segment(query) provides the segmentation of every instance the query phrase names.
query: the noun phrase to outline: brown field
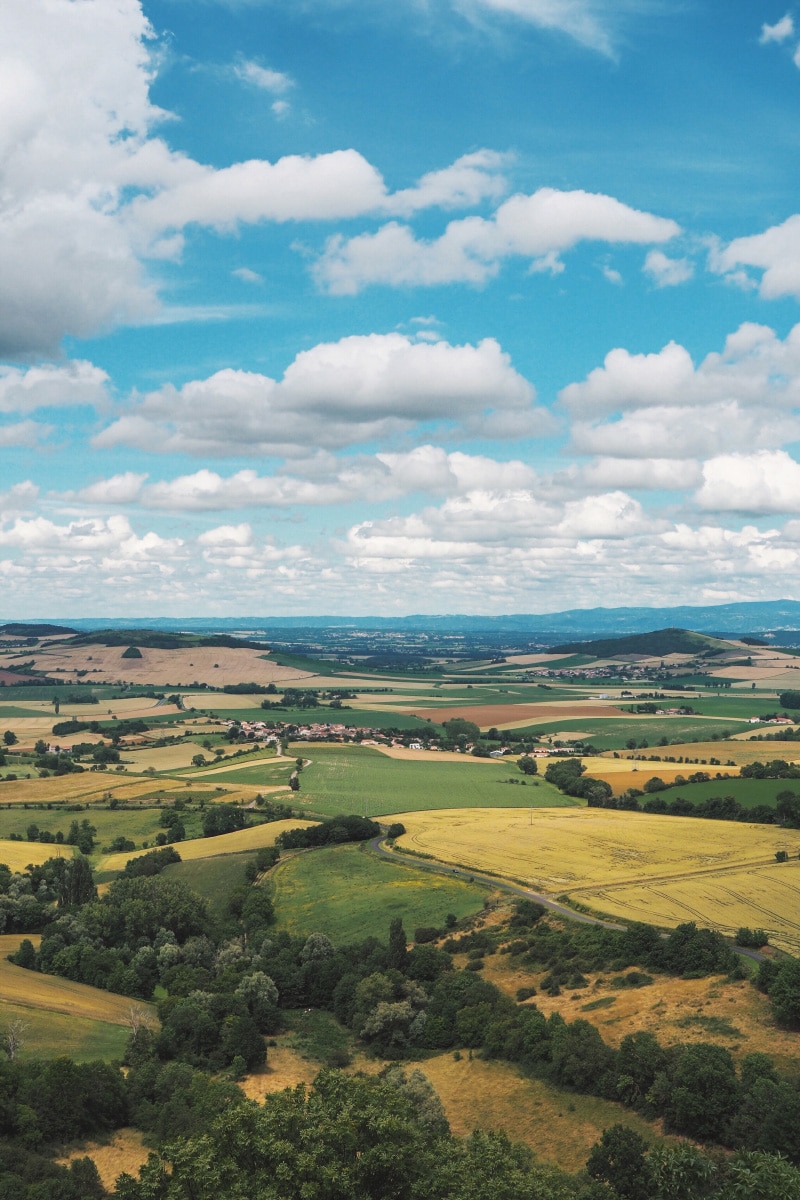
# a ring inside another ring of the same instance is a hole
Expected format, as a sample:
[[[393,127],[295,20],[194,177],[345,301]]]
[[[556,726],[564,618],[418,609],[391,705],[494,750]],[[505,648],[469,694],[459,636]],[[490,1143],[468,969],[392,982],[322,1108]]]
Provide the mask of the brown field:
[[[89,671],[88,682],[125,682],[161,685],[189,685],[195,682],[216,686],[248,680],[260,684],[308,678],[308,673],[292,668],[281,667],[263,656],[266,652],[247,648],[199,647],[166,650],[141,648],[141,658],[122,659],[125,647],[95,645],[75,647],[56,646],[43,650],[34,650],[18,656],[20,662],[35,660],[36,669],[52,675],[57,673],[69,682],[77,681],[77,671]],[[13,670],[15,659],[8,657],[8,668]]]
[[[250,851],[274,845],[278,835],[286,829],[305,828],[316,823],[298,819],[271,822],[214,837],[194,839],[180,843],[177,848],[182,860],[190,861]],[[141,850],[107,855],[99,859],[95,869],[102,871],[121,871],[128,861],[150,851]]]
[[[680,764],[637,761],[592,758],[584,761],[587,765],[587,773],[593,777],[604,780],[611,785],[614,795],[619,795],[629,788],[642,789],[645,782],[654,777],[660,778],[669,784],[679,775],[686,777],[698,769],[707,769],[713,778],[718,774],[735,777],[739,775],[739,767],[719,766],[700,768],[693,764]]]
[[[566,1020],[584,1019],[597,1026],[606,1042],[617,1048],[627,1034],[643,1031],[654,1033],[663,1045],[693,1042],[711,1042],[725,1046],[736,1058],[756,1051],[770,1054],[781,1068],[794,1075],[797,1069],[797,1034],[777,1027],[771,1016],[768,1000],[747,981],[728,981],[724,976],[691,980],[654,975],[652,985],[642,988],[613,989],[608,978],[590,975],[588,986],[577,990],[566,989],[556,998],[539,991],[531,1002],[548,1017],[552,1012],[560,1012]],[[513,999],[520,986],[538,985],[545,972],[531,972],[513,964],[507,955],[488,956],[483,974]],[[741,1036],[703,1025],[703,1018],[708,1016],[725,1018]],[[600,998],[614,1001],[607,1006],[586,1010],[585,1006]]]
[[[144,1010],[153,1023],[157,1024],[154,1007],[146,1003],[64,979],[27,970],[8,962],[7,955],[16,951],[23,939],[23,935],[0,935],[0,1000],[17,1005],[97,1020],[124,1026],[129,1025],[131,1006]],[[41,935],[28,935],[30,941],[38,946]]]
[[[634,1129],[650,1143],[659,1136],[658,1128],[619,1104],[562,1092],[542,1082],[524,1077],[513,1065],[497,1062],[486,1062],[462,1052],[461,1061],[455,1061],[451,1055],[441,1055],[418,1064],[439,1095],[454,1134],[465,1136],[477,1128],[508,1132],[510,1139],[528,1144],[540,1160],[573,1172],[582,1169],[593,1145],[609,1125],[619,1123]]]
[[[440,723],[458,717],[471,721],[483,728],[494,726],[501,728],[521,727],[534,723],[573,719],[605,717],[630,720],[630,715],[607,701],[568,701],[543,703],[528,702],[468,707],[414,709],[412,713],[424,721],[428,719]]]
[[[266,1070],[248,1076],[240,1082],[241,1089],[248,1098],[260,1102],[268,1094],[296,1087],[299,1083],[311,1084],[321,1068],[320,1063],[314,1063],[304,1057],[297,1051],[286,1045],[279,1045],[268,1049]]]
[[[68,1154],[54,1161],[67,1166],[74,1160],[85,1157],[91,1158],[97,1167],[102,1184],[108,1192],[113,1192],[116,1180],[120,1174],[127,1173],[137,1179],[139,1169],[147,1160],[150,1150],[145,1146],[141,1132],[131,1128],[124,1128],[116,1131],[107,1143],[85,1143],[82,1147],[71,1150]]]
[[[743,925],[764,927],[771,932],[774,945],[800,950],[800,863],[776,864],[775,851],[783,848],[796,860],[800,849],[800,832],[734,822],[717,822],[596,809],[569,808],[531,810],[447,810],[402,814],[407,831],[402,843],[438,860],[520,881],[543,893],[562,894],[603,913],[670,926],[689,920],[729,933]]]

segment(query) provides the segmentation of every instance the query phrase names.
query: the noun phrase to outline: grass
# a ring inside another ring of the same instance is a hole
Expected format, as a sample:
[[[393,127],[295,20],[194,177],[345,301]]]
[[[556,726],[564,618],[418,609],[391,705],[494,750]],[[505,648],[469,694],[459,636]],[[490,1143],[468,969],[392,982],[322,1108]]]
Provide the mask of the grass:
[[[23,1042],[19,1058],[47,1058],[66,1055],[79,1063],[98,1059],[118,1060],[122,1058],[130,1031],[128,1027],[113,1023],[0,1001],[0,1031],[4,1030],[14,1021],[20,1020],[24,1023]]]
[[[800,792],[800,780],[785,779],[771,780],[743,779],[731,777],[724,780],[713,780],[706,783],[688,784],[669,789],[661,794],[668,803],[679,795],[686,799],[696,803],[711,797],[732,795],[742,807],[753,808],[762,805],[775,806],[777,794],[787,790]],[[653,774],[657,776],[659,764],[653,764]],[[646,773],[639,772],[644,778]]]
[[[620,1123],[636,1131],[650,1144],[658,1140],[655,1129],[635,1113],[617,1103],[566,1092],[536,1080],[528,1079],[512,1065],[471,1058],[464,1052],[458,1062],[450,1055],[440,1055],[418,1065],[439,1094],[452,1129],[457,1136],[467,1136],[475,1127],[506,1132],[515,1140],[524,1142],[535,1151],[537,1158],[571,1172],[581,1170],[592,1147],[607,1127]]]
[[[529,780],[525,786],[520,785],[521,775],[513,763],[471,759],[464,762],[438,762],[433,754],[430,761],[410,761],[393,759],[368,747],[299,745],[292,748],[308,756],[312,762],[302,771],[300,792],[293,799],[292,804],[301,803],[311,811],[329,815],[355,812],[377,818],[387,814],[441,808],[563,806],[577,803],[541,779]],[[516,781],[513,787],[505,782],[510,779]]]
[[[227,915],[228,901],[234,889],[245,883],[244,868],[255,856],[251,853],[237,853],[185,861],[168,866],[165,876],[180,881],[202,896],[207,901],[210,914],[220,920]]]
[[[718,1037],[740,1039],[744,1037],[742,1031],[731,1023],[727,1018],[716,1016],[709,1016],[702,1014],[692,1014],[676,1022],[677,1026],[682,1029],[691,1028],[697,1028],[708,1034],[712,1034]]]
[[[378,858],[354,845],[343,845],[311,851],[279,864],[272,876],[278,926],[297,934],[324,933],[337,945],[374,936],[386,939],[390,920],[400,916],[410,939],[417,925],[442,926],[446,915],[451,912],[460,918],[481,909],[487,892],[479,886]]]
[[[733,722],[700,717],[660,717],[653,715],[631,716],[625,719],[602,716],[599,709],[597,717],[584,717],[574,720],[566,719],[532,724],[517,732],[544,737],[559,733],[568,734],[573,731],[600,750],[623,750],[628,739],[635,738],[638,744],[645,738],[651,751],[670,753],[674,752],[673,742],[681,746],[709,740],[713,734],[738,733],[747,726]],[[665,736],[671,745],[661,747],[656,744]],[[680,700],[662,702],[673,706],[680,704]]]

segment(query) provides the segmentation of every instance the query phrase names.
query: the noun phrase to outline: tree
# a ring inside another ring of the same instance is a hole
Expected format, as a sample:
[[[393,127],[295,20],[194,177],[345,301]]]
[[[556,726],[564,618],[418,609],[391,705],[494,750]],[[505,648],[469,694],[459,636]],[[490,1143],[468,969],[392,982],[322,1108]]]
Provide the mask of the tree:
[[[397,917],[390,922],[389,936],[388,963],[391,968],[401,971],[405,968],[407,953],[407,938],[401,917]]]
[[[3,735],[3,740],[6,746],[10,747],[18,743],[17,735],[11,730],[6,730]]]
[[[191,761],[193,766],[198,767],[203,767],[206,763],[206,759],[204,753],[198,753],[192,757]]]
[[[788,959],[779,963],[776,968],[774,978],[769,987],[769,997],[773,1015],[780,1024],[792,1027],[800,1027],[800,959]]]
[[[528,755],[524,755],[518,759],[518,769],[526,776],[538,775],[538,766],[535,759]]]
[[[453,718],[443,724],[447,745],[459,744],[464,745],[468,742],[474,742],[480,738],[480,729],[478,725],[462,718]]]
[[[612,1186],[616,1194],[624,1200],[650,1200],[652,1193],[645,1158],[647,1144],[639,1134],[623,1125],[617,1124],[604,1131],[600,1142],[593,1146],[586,1164],[586,1170],[593,1178],[604,1180]]]
[[[15,1060],[24,1042],[24,1036],[27,1029],[27,1024],[21,1019],[15,1019],[10,1022],[6,1028],[3,1040],[3,1046],[11,1062]]]

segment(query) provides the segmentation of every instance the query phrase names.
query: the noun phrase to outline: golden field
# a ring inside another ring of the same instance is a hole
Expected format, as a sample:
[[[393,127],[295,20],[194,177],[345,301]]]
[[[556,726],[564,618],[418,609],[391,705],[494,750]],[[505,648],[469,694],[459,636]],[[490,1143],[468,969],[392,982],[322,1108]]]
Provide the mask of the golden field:
[[[800,831],[734,822],[722,822],[595,809],[443,810],[399,815],[408,830],[401,843],[441,861],[521,881],[540,893],[562,894],[605,913],[670,926],[689,920],[729,933],[743,925],[767,927],[775,944],[790,949],[800,947],[800,863],[776,864],[775,851],[785,849],[794,860],[800,851]]]
[[[9,962],[6,955],[17,951],[24,935],[0,935],[0,1002],[100,1021],[123,1026],[129,1025],[131,1007],[145,1011],[153,1024],[157,1024],[154,1007],[144,1002],[98,989],[62,978],[24,969]],[[41,936],[30,934],[27,939],[38,946]]]
[[[769,933],[772,944],[795,955],[800,954],[800,863],[796,858],[792,861],[728,870],[700,877],[681,878],[663,882],[586,889],[570,893],[572,898],[619,917],[670,926],[689,921],[711,926],[732,937],[741,926],[764,928]],[[773,833],[774,844],[780,849],[783,830]]]
[[[176,847],[183,861],[191,861],[223,855],[254,851],[274,844],[279,834],[288,829],[305,828],[316,823],[297,818],[271,822],[214,837],[199,838],[179,843]],[[96,869],[100,871],[120,871],[130,859],[152,851],[146,850],[118,853],[104,856],[98,861]]]

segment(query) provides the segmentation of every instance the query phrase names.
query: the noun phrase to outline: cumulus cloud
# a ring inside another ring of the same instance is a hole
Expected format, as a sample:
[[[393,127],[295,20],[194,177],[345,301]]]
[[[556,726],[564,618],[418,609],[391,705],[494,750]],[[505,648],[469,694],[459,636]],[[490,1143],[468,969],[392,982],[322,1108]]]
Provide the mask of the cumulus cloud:
[[[603,366],[593,370],[583,382],[571,384],[560,392],[559,403],[573,416],[572,447],[580,453],[617,458],[713,458],[721,452],[775,448],[800,438],[800,326],[794,327],[783,341],[768,327],[747,322],[727,338],[723,352],[709,354],[696,369],[686,349],[672,342],[655,354],[632,354],[618,347],[607,354]]]
[[[0,447],[35,447],[48,438],[54,432],[54,427],[44,423],[29,420],[0,426]]]
[[[564,268],[559,256],[586,239],[614,244],[626,243],[641,244],[667,241],[681,232],[675,221],[633,209],[610,196],[579,191],[565,192],[545,187],[530,195],[513,195],[489,218],[474,216],[451,221],[441,237],[432,241],[419,241],[409,227],[392,222],[373,234],[364,234],[348,239],[338,235],[330,239],[314,271],[319,284],[334,294],[354,294],[371,284],[426,286],[456,282],[481,284],[498,272],[504,259],[515,256],[529,258],[532,269],[556,273]]]
[[[794,23],[791,14],[787,14],[773,25],[763,23],[759,40],[761,44],[766,44],[775,42],[780,43],[793,36],[794,32]]]
[[[775,299],[785,296],[800,297],[800,214],[793,214],[783,222],[760,233],[735,239],[725,247],[712,253],[709,259],[709,266],[714,272],[733,275],[737,282],[742,275],[736,268],[751,267],[761,270],[760,294],[766,299]]]
[[[481,431],[492,427],[496,437],[547,426],[547,417],[534,408],[535,390],[514,368],[496,341],[487,338],[476,346],[418,342],[398,333],[347,337],[303,352],[289,365],[281,381],[239,370],[223,370],[207,379],[190,382],[178,389],[171,385],[131,402],[124,413],[93,440],[98,449],[124,444],[156,452],[180,452],[213,456],[298,454],[308,447],[335,448],[384,437],[430,422],[444,422]]]
[[[0,365],[0,413],[22,413],[33,412],[43,408],[88,405],[95,407],[104,407],[107,401],[108,375],[102,370],[85,361],[73,361],[64,366],[48,365],[33,367],[26,370]]]
[[[696,499],[701,508],[722,512],[743,512],[757,514],[800,513],[800,465],[784,450],[721,455],[703,463],[703,482],[696,495]]]
[[[54,353],[64,335],[84,337],[121,322],[153,320],[160,306],[150,261],[179,259],[188,227],[199,224],[226,233],[241,223],[327,220],[382,213],[408,215],[431,205],[453,208],[499,197],[505,186],[502,170],[506,157],[487,150],[476,151],[392,195],[379,171],[354,149],[345,148],[313,156],[289,155],[273,163],[257,159],[214,168],[172,149],[155,131],[167,115],[150,100],[156,40],[138,0],[80,0],[32,0],[5,7],[0,67],[0,355],[16,356]],[[245,58],[236,67],[241,80],[274,94],[276,115],[285,113],[290,78]]]
[[[649,274],[655,285],[659,288],[677,286],[692,278],[694,271],[694,265],[687,259],[671,259],[659,250],[651,250],[646,257],[644,265],[645,272]]]

